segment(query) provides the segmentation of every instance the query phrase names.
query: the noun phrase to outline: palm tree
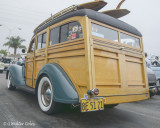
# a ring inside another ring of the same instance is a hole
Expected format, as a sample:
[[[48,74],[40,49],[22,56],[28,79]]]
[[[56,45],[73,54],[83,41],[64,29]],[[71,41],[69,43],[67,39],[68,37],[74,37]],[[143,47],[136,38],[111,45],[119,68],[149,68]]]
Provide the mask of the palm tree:
[[[3,56],[7,56],[7,50],[2,50],[4,49],[0,50],[0,54],[3,54]]]
[[[22,48],[26,49],[26,46],[21,44],[23,43],[22,42],[26,41],[24,40],[26,39],[23,39],[20,37],[19,36],[15,37],[12,36],[10,37],[5,38],[9,41],[3,44],[4,46],[8,46],[9,48],[13,48],[14,50],[14,57],[16,55],[17,51],[18,48],[22,49]]]

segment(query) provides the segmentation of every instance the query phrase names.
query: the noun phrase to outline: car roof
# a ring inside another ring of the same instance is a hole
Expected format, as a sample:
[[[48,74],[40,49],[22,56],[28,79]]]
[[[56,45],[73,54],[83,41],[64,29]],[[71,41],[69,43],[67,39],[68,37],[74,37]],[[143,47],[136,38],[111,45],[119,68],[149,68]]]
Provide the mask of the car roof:
[[[125,31],[138,36],[142,37],[142,34],[134,27],[120,20],[110,16],[106,14],[101,13],[90,9],[80,9],[82,10],[78,10],[68,13],[67,14],[55,19],[50,20],[50,21],[42,26],[41,26],[35,31],[34,35],[50,26],[57,23],[62,21],[68,18],[70,18],[76,16],[86,16],[93,20],[98,21],[102,23],[107,24],[114,27]]]

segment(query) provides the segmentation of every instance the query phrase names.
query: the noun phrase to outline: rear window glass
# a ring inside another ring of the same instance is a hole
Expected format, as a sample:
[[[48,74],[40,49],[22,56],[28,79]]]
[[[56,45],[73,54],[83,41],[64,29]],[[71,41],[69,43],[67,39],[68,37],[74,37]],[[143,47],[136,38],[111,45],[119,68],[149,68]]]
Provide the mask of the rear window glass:
[[[117,42],[118,42],[118,32],[114,30],[108,28],[95,24],[92,23],[92,35],[95,36],[103,38]]]
[[[140,47],[139,39],[135,37],[122,33],[120,33],[121,43],[132,46],[137,48],[141,48]]]

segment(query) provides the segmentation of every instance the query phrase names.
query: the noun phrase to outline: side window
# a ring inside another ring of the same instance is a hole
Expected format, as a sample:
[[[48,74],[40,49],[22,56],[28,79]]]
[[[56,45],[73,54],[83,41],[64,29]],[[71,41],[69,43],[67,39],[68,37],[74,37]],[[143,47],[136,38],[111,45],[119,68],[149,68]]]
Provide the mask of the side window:
[[[43,35],[39,35],[38,38],[37,45],[37,49],[40,49],[41,48],[42,36]]]
[[[76,39],[81,38],[83,37],[82,32],[82,28],[79,22],[71,22],[73,23],[69,23],[69,29],[68,36],[68,40],[72,40]]]
[[[49,44],[52,45],[57,44],[62,42],[66,42],[67,41],[76,39],[81,38],[83,37],[82,28],[79,22],[72,22],[67,24],[51,29],[50,32],[50,40]]]
[[[37,49],[44,48],[46,45],[46,33],[44,33],[38,36],[37,46]]]
[[[46,33],[42,34],[42,47],[43,49],[46,45]]]
[[[57,44],[59,43],[59,37],[60,27],[57,27],[51,30],[50,31],[50,45]]]
[[[61,38],[60,37],[60,42],[64,42],[68,40],[67,38],[68,36],[68,24],[64,24],[66,25],[61,26],[61,30],[60,34]]]
[[[35,40],[34,38],[31,42],[31,44],[28,52],[33,52],[35,48]]]

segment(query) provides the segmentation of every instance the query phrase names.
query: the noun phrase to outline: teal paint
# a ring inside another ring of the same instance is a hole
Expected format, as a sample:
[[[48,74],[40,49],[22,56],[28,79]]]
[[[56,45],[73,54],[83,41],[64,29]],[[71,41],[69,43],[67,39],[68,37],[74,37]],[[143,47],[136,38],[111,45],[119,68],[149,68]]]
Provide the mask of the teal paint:
[[[14,64],[10,66],[8,70],[10,73],[11,77],[11,81],[14,86],[25,86],[26,84],[25,85],[25,80],[22,72],[22,68],[24,67]],[[8,77],[8,71],[7,73],[7,79]]]
[[[36,85],[36,89],[37,88],[39,80],[40,80],[39,78],[44,75],[44,74],[48,76],[52,84],[53,89],[53,93],[54,101],[64,103],[70,104],[74,104],[79,103],[79,99],[78,94],[73,84],[66,73],[65,72],[60,66],[60,65],[54,63],[50,63],[45,65],[44,65],[40,71],[37,77]]]

